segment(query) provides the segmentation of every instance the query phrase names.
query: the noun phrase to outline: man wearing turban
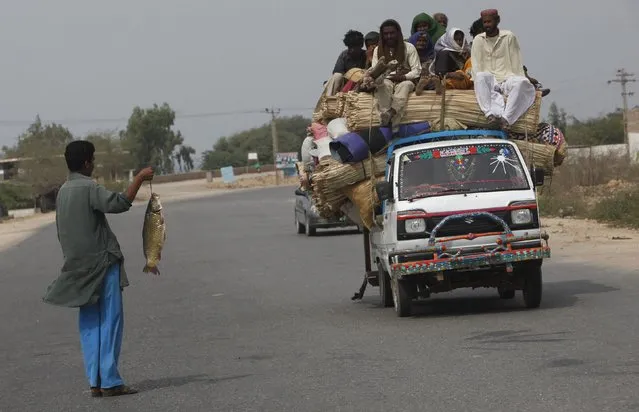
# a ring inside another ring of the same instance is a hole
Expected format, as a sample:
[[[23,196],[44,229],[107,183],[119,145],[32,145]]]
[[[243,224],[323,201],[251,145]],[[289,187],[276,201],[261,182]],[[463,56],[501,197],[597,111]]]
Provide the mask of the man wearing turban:
[[[510,31],[499,28],[500,18],[498,11],[493,9],[481,11],[481,16],[484,32],[475,36],[472,45],[471,53],[474,88],[479,106],[490,122],[505,129],[516,122],[532,105],[535,100],[535,87],[528,79],[524,70],[520,48],[517,37]]]

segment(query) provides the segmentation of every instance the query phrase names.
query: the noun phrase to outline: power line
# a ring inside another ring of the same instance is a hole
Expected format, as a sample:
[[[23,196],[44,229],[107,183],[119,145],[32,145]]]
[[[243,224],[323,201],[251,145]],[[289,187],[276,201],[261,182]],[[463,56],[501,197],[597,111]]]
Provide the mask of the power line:
[[[627,73],[625,69],[623,68],[617,70],[616,79],[608,80],[608,84],[615,83],[621,83],[621,92],[623,108],[624,141],[626,146],[627,155],[629,156],[630,152],[629,149],[628,126],[628,96],[632,96],[635,94],[632,92],[627,92],[627,83],[632,82],[636,82],[635,75],[632,73]]]
[[[176,112],[176,119],[183,119],[204,118],[236,115],[257,114],[264,113],[264,109],[253,109],[249,110],[239,110],[219,112],[184,113]],[[41,117],[42,122],[51,122],[63,125],[78,124],[105,123],[127,122],[129,119],[128,117],[108,118],[84,118],[49,120]],[[33,120],[14,120],[0,119],[0,126],[18,126],[29,125],[33,123]],[[314,108],[306,107],[290,107],[277,109],[286,112],[296,112],[310,110],[314,110]]]

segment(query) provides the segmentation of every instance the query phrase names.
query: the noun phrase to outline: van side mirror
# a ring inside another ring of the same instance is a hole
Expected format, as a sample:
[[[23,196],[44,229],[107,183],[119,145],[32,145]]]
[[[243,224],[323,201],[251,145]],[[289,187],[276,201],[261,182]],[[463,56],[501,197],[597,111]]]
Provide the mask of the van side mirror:
[[[533,181],[535,186],[542,186],[544,185],[545,177],[545,170],[542,168],[534,168],[532,172]]]
[[[296,189],[295,190],[295,195],[300,196],[306,196],[306,193],[299,188],[298,188]]]
[[[393,201],[393,183],[384,181],[385,182],[380,182],[376,183],[375,187],[376,193],[380,201]]]

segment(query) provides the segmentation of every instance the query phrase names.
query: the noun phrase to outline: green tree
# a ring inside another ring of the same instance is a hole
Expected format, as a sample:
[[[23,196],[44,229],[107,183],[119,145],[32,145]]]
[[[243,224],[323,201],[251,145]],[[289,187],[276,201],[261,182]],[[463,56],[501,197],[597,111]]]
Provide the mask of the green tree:
[[[556,103],[553,101],[549,108],[549,114],[547,122],[553,125],[561,130],[565,135],[568,123],[567,118],[567,114],[563,108],[559,109]]]
[[[182,145],[175,154],[175,158],[178,164],[180,171],[190,172],[194,168],[194,164],[192,156],[197,152],[193,147],[186,145]]]
[[[174,173],[174,152],[176,147],[182,144],[184,140],[181,132],[172,130],[175,119],[175,113],[167,103],[163,103],[160,107],[155,103],[152,108],[144,109],[136,106],[129,119],[126,130],[121,133],[125,148],[130,151],[135,163],[135,167],[139,169],[150,165],[156,168],[158,174]]]
[[[54,123],[44,125],[38,115],[33,122],[18,138],[17,143],[12,147],[3,147],[5,156],[22,158],[18,167],[22,170],[17,179],[28,186],[33,194],[41,194],[63,183],[66,178],[67,172],[66,163],[63,156],[65,145],[75,139],[70,131],[61,125]]]
[[[600,117],[590,118],[582,121],[571,115],[571,121],[567,128],[565,136],[569,144],[576,145],[593,145],[616,144],[624,143],[623,112],[618,110]]]
[[[569,145],[577,146],[580,145],[594,145],[619,144],[624,142],[623,113],[620,109],[602,116],[589,118],[581,120],[574,116],[568,115],[564,109],[559,107],[553,102],[550,107],[547,121],[562,130]]]
[[[241,167],[247,164],[248,153],[253,152],[258,154],[259,162],[263,164],[273,163],[273,151],[270,121],[261,126],[240,132],[228,137],[222,137],[213,145],[213,150],[205,151],[202,155],[202,168],[209,170],[227,166]],[[312,120],[301,116],[280,117],[276,121],[278,136],[278,147],[280,152],[299,152],[302,142],[306,135],[306,129]]]
[[[124,150],[122,139],[113,131],[105,131],[103,132],[93,132],[87,135],[85,139],[92,142],[96,148],[96,165],[95,176],[114,181],[127,177],[129,170],[134,168],[134,160],[130,153]]]

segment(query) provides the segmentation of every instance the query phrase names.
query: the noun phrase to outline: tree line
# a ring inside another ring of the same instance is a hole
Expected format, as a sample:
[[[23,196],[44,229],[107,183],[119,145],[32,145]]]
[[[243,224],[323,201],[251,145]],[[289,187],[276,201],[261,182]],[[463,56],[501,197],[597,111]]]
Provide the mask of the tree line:
[[[262,164],[270,164],[274,162],[271,126],[269,122],[260,126],[236,133],[230,136],[220,137],[211,149],[202,153],[202,169],[213,170],[228,166],[241,167],[249,164],[248,153],[258,153],[258,162]],[[302,143],[307,134],[306,129],[311,123],[311,119],[299,115],[295,116],[277,118],[276,122],[278,138],[278,152],[299,152]]]
[[[566,141],[569,145],[578,146],[582,145],[587,146],[596,145],[619,144],[624,143],[623,111],[619,109],[601,116],[581,119],[568,114],[554,102],[549,107],[548,117],[545,121],[559,128],[564,134]]]
[[[38,115],[34,121],[17,139],[16,145],[1,147],[5,157],[22,159],[19,164],[22,173],[16,177],[17,181],[31,188],[32,194],[37,195],[48,191],[64,182],[67,172],[63,155],[65,146],[74,139],[83,139],[93,142],[96,148],[96,163],[95,176],[106,181],[113,181],[127,178],[129,169],[138,170],[148,165],[154,166],[158,175],[175,173],[177,171],[187,172],[195,168],[193,156],[196,151],[190,146],[184,144],[184,138],[179,130],[174,130],[175,112],[167,103],[144,109],[140,107],[134,107],[125,129],[118,132],[114,130],[92,132],[82,137],[74,136],[64,125],[53,123],[44,124]]]

